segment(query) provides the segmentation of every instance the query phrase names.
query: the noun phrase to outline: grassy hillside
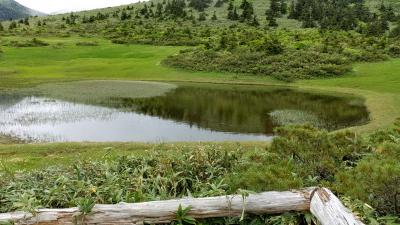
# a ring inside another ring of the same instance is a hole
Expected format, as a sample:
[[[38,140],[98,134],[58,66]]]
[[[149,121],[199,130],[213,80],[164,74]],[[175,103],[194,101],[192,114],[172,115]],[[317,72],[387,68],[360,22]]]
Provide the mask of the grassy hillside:
[[[224,1],[223,6],[216,7],[217,0],[212,0],[208,8],[205,9],[206,21],[198,21],[198,24],[208,25],[212,26],[218,24],[228,26],[236,23],[227,19],[229,1]],[[124,10],[128,7],[132,8],[127,11],[133,18],[136,11],[142,9],[144,5],[150,6],[151,2],[155,6],[156,4],[166,2],[162,0],[150,0],[123,6],[111,7],[78,12],[74,14],[81,18],[87,16],[85,17],[95,16],[99,13],[106,14],[110,14],[118,13],[119,17]],[[11,0],[0,0],[0,21],[1,19],[1,7],[7,6],[7,12],[12,12],[17,16],[12,19],[24,17],[31,15],[44,15],[40,13],[26,8]],[[61,19],[68,17],[69,13],[64,14],[54,15],[38,18],[31,18],[31,26],[35,27],[38,21],[44,21],[48,25],[47,29],[59,30],[65,22]],[[263,26],[267,25],[266,12],[270,6],[270,0],[251,0],[254,7],[254,12],[260,24]],[[276,18],[280,28],[296,29],[301,27],[301,22],[293,19],[288,19],[286,15]],[[371,10],[376,12],[382,1],[380,0],[365,0],[365,3]],[[97,26],[103,26],[106,24],[112,24],[119,23],[119,18],[110,17],[105,20],[95,22]],[[396,0],[387,0],[382,2],[387,6],[391,6],[398,12],[400,12],[400,2]],[[192,8],[188,7],[187,11],[197,19],[200,12]],[[241,0],[234,0],[234,5],[239,8]],[[213,22],[212,18],[215,12],[217,20]],[[166,21],[163,22],[159,21],[156,23],[165,23]],[[89,32],[91,28],[87,26],[84,28],[89,28]],[[9,19],[7,16],[2,19]],[[288,6],[291,1],[287,1]],[[155,7],[151,9],[155,11]],[[25,12],[22,14],[19,12]]]

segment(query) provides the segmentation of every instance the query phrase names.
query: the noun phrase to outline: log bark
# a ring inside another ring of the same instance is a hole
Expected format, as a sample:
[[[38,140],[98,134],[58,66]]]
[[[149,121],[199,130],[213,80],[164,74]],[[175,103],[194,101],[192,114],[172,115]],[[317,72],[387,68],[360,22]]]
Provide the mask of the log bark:
[[[29,213],[19,212],[0,214],[0,222],[11,222],[14,224],[22,224],[26,225],[31,224],[49,225],[58,224],[102,224],[106,225],[117,224],[159,224],[172,222],[175,218],[177,210],[180,204],[184,208],[191,206],[192,208],[188,215],[196,219],[221,217],[240,216],[244,209],[246,213],[257,214],[277,214],[294,211],[298,212],[309,211],[310,207],[310,194],[313,189],[304,189],[306,190],[279,192],[266,192],[258,194],[251,194],[244,199],[241,195],[236,195],[202,198],[192,198],[173,200],[128,204],[122,203],[115,205],[96,205],[88,216],[81,217],[78,208],[60,209],[45,209],[39,210],[33,215]]]
[[[311,198],[310,211],[317,219],[322,225],[365,225],[361,221],[356,218],[351,211],[344,206],[341,202],[329,189],[323,188],[318,188],[312,193]]]

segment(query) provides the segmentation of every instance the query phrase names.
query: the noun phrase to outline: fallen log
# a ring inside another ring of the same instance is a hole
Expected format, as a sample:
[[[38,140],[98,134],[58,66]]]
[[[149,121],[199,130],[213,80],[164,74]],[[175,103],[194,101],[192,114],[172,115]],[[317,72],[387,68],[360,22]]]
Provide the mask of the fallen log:
[[[169,223],[176,219],[176,213],[180,205],[184,208],[191,207],[188,215],[196,219],[222,217],[240,216],[244,210],[246,213],[257,214],[276,214],[294,211],[298,212],[309,211],[310,205],[310,195],[311,189],[296,191],[274,192],[266,192],[258,194],[251,194],[246,197],[239,195],[234,195],[203,198],[191,198],[172,200],[128,204],[124,203],[113,205],[96,205],[90,214],[81,218],[78,208],[60,209],[41,209],[34,214],[23,212],[19,212],[0,214],[0,222],[13,222],[13,224],[38,224],[42,225],[63,224],[75,224],[81,220],[86,224],[152,224]]]
[[[329,189],[323,188],[318,188],[312,193],[311,198],[310,211],[317,219],[322,225],[363,225],[363,223],[356,218],[351,211],[344,206],[341,202]]]
[[[287,212],[301,212],[310,211],[318,220],[323,225],[363,225],[340,201],[331,191],[325,188],[310,188],[302,190],[279,192],[266,192],[257,194],[241,195],[233,195],[203,198],[189,198],[172,200],[137,203],[122,203],[114,205],[108,205],[102,204],[96,205],[88,215],[83,216],[78,208],[60,209],[43,209],[39,210],[33,214],[25,212],[16,212],[0,214],[0,224],[5,223],[25,225],[35,224],[44,225],[67,224],[65,225],[80,224],[86,224],[90,225],[99,224],[108,225],[117,224],[160,224],[169,223],[175,220],[177,211],[180,205],[184,208],[191,207],[187,215],[197,219],[213,218],[222,217],[235,217],[240,216],[243,212],[260,215],[263,214],[281,214]]]

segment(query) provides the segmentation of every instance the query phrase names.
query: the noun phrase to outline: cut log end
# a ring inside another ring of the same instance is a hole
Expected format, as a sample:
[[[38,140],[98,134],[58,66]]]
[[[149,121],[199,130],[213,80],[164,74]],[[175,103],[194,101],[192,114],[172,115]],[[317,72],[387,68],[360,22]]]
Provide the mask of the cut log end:
[[[323,188],[318,188],[313,192],[311,200],[310,209],[311,212],[317,219],[322,225],[364,225],[351,211],[344,206],[341,202],[329,189]]]

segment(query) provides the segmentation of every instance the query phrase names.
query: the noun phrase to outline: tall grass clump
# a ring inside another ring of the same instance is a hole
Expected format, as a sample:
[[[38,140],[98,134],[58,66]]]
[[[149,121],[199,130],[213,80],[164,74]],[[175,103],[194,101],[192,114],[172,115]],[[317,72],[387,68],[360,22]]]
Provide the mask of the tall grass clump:
[[[1,179],[0,184],[0,212],[5,212],[22,209],[28,206],[33,207],[60,208],[77,206],[81,199],[92,199],[97,203],[139,202],[153,200],[158,200],[189,196],[201,197],[226,194],[227,187],[224,181],[224,176],[232,171],[234,166],[238,164],[242,154],[240,150],[220,151],[212,146],[207,148],[194,151],[182,151],[176,154],[169,155],[162,152],[156,152],[148,156],[132,157],[123,156],[116,159],[94,162],[79,162],[72,166],[64,168],[53,167],[43,170],[18,174],[11,179]]]

